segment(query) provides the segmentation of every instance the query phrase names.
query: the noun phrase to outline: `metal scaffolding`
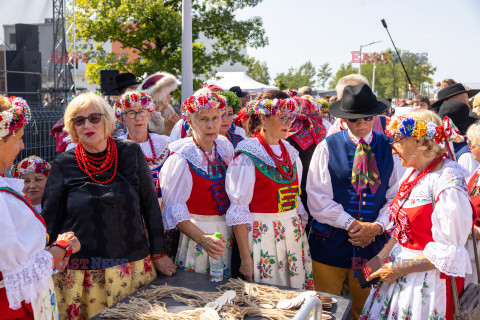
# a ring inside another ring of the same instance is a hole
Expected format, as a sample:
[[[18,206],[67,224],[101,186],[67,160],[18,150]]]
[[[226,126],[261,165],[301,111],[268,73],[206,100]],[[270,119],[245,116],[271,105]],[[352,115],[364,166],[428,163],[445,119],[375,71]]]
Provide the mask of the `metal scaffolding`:
[[[75,68],[73,60],[71,57],[75,49],[75,30],[74,7],[74,0],[53,0],[53,45],[54,59],[53,63],[54,75],[53,102],[55,106],[65,105],[69,96],[75,94],[74,72]]]

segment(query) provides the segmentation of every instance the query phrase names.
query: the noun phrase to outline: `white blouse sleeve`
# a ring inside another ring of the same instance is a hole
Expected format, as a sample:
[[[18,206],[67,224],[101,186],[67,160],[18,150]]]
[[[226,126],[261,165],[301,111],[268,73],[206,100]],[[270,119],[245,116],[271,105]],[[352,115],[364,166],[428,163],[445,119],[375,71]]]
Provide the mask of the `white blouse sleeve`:
[[[474,158],[472,152],[468,152],[463,154],[459,157],[457,162],[463,167],[470,173],[470,176],[472,176],[477,168],[478,168],[479,164]]]
[[[174,142],[180,139],[181,139],[182,125],[183,127],[184,120],[182,119],[180,119],[174,126],[170,134],[170,142]]]
[[[20,309],[22,301],[29,303],[36,300],[38,296],[38,292],[47,288],[50,282],[53,269],[53,257],[48,251],[44,250],[46,242],[46,232],[32,212],[25,212],[25,210],[31,211],[18,200],[12,196],[0,194],[0,229],[2,233],[0,244],[0,271],[2,274],[7,298],[9,302],[9,307],[15,310]]]
[[[330,174],[328,168],[329,150],[325,139],[316,148],[311,160],[306,183],[306,191],[308,195],[307,202],[311,216],[319,222],[327,224],[337,228],[347,230],[351,224],[355,219],[343,210],[343,206],[333,200],[333,192]]]
[[[305,209],[302,202],[299,196],[297,203],[297,210],[298,214],[302,220],[303,226],[306,226],[308,222],[308,214]],[[297,174],[297,178],[300,183],[302,181],[303,167],[300,157],[297,157],[296,162]]]
[[[471,274],[472,270],[467,249],[465,247],[467,239],[472,227],[472,210],[469,199],[465,193],[456,188],[448,188],[441,192],[436,203],[432,216],[432,230],[433,242],[429,242],[425,247],[424,252],[425,257],[440,271],[450,276],[460,277],[464,277],[466,273]]]
[[[187,161],[176,154],[172,154],[166,161],[160,172],[160,183],[164,205],[163,220],[164,227],[166,230],[175,229],[178,223],[189,220],[191,217],[187,207],[186,203],[190,196],[193,184],[192,176]]]
[[[379,224],[385,232],[388,228],[390,223],[390,215],[391,213],[389,207],[390,204],[393,200],[395,196],[398,191],[399,186],[399,182],[403,175],[405,171],[405,167],[402,166],[398,154],[393,156],[394,167],[388,184],[388,188],[386,192],[386,202],[384,206],[380,209],[379,214],[375,222]]]
[[[230,200],[230,206],[226,214],[226,224],[230,226],[242,224],[252,224],[252,219],[249,207],[253,197],[253,192],[255,184],[255,166],[252,160],[247,155],[240,153],[236,159],[229,165],[227,172],[225,184],[226,184],[226,191]]]

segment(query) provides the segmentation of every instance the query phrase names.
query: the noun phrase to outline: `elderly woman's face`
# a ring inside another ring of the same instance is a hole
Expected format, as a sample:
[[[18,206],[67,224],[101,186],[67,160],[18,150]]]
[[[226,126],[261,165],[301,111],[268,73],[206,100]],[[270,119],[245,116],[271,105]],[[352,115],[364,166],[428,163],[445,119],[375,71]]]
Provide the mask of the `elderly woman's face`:
[[[199,110],[188,120],[189,124],[193,130],[195,138],[200,141],[207,142],[213,142],[218,136],[220,127],[222,122],[220,110],[218,109],[208,109],[204,110]]]
[[[21,176],[24,181],[24,186],[23,191],[31,200],[34,205],[40,204],[41,202],[47,178],[43,173],[28,173]]]
[[[291,126],[296,116],[293,114],[282,114],[269,117],[262,117],[262,125],[265,130],[264,132],[269,135],[275,139],[286,139],[288,135],[288,130]]]
[[[224,135],[226,135],[227,132],[231,126],[231,125],[233,121],[233,115],[234,115],[232,107],[228,106],[225,114],[223,115],[220,129],[219,134]]]
[[[480,144],[469,141],[468,145],[469,145],[471,151],[474,158],[477,162],[480,162]]]
[[[76,117],[82,116],[87,118],[82,125],[74,125],[76,133],[78,137],[80,142],[87,148],[87,152],[89,147],[92,149],[97,149],[99,146],[104,144],[107,138],[105,134],[105,118],[102,114],[98,123],[93,123],[88,119],[93,115],[100,113],[98,109],[95,105],[90,105],[90,106],[78,112],[75,116]]]
[[[418,152],[419,145],[416,139],[412,137],[406,138],[402,136],[394,137],[394,142],[391,144],[392,148],[392,153],[398,155],[401,161],[402,166],[407,168],[409,167],[413,167],[420,156],[422,152]]]
[[[150,115],[147,109],[139,104],[135,104],[134,106],[130,107],[127,111],[123,113],[122,117],[125,124],[127,128],[129,133],[136,135],[143,132],[147,132],[147,123]]]
[[[9,167],[13,165],[13,162],[19,153],[20,151],[24,149],[24,144],[22,139],[24,132],[24,127],[16,131],[14,135],[9,135],[8,137],[4,137],[0,142],[0,174],[3,174],[5,170]]]

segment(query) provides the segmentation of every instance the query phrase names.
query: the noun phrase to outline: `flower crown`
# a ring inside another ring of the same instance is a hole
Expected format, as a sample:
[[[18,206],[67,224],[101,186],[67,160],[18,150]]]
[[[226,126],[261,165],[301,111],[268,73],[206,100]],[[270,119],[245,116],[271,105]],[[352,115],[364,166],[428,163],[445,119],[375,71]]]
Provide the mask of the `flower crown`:
[[[251,115],[255,114],[260,115],[260,114],[265,115],[290,114],[294,114],[299,113],[299,106],[295,99],[291,98],[285,99],[268,99],[254,100],[249,103],[246,108],[246,114]]]
[[[214,92],[209,92],[204,94],[196,96],[194,95],[190,97],[182,103],[181,113],[184,118],[187,116],[186,112],[193,113],[200,110],[211,109],[219,109],[223,112],[226,108],[227,104],[227,100],[223,97]]]
[[[50,163],[44,160],[40,159],[24,159],[19,163],[12,166],[10,173],[11,177],[18,178],[22,175],[32,173],[42,173],[46,176],[50,174],[51,167]]]
[[[140,107],[146,108],[151,114],[154,110],[155,106],[150,96],[144,93],[136,92],[127,92],[120,97],[114,104],[114,109],[115,115],[117,120],[121,122],[123,113],[125,113],[127,109],[131,108],[134,104],[140,104]]]
[[[1,112],[0,115],[0,140],[4,137],[10,134],[15,134],[15,131],[22,128],[23,126],[31,120],[31,112],[29,107],[27,103],[23,98],[12,96],[8,98],[0,98],[0,103],[3,102],[7,104],[10,108]]]
[[[317,108],[316,109],[317,112],[321,115],[323,115],[325,113],[329,113],[329,103],[326,101],[318,100],[316,103]]]
[[[296,90],[290,89],[289,89],[287,93],[291,96],[289,97],[293,97],[298,96],[298,92]]]
[[[464,138],[453,123],[450,118],[446,117],[443,120],[442,125],[438,126],[434,123],[407,117],[399,116],[392,116],[386,128],[386,134],[392,137],[399,134],[406,138],[413,137],[424,140],[435,140],[436,144],[442,142],[443,140],[455,142],[463,142]]]
[[[227,106],[229,106],[233,108],[233,112],[236,114],[240,110],[241,106],[241,101],[239,97],[233,92],[229,91],[224,91],[216,93],[226,98]]]

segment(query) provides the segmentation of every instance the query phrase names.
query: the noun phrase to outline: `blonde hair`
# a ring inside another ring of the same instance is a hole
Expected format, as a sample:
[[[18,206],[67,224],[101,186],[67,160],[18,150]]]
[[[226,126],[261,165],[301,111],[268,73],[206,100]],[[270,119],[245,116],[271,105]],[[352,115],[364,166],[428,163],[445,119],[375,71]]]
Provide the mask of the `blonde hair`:
[[[417,120],[422,120],[422,121],[435,123],[439,127],[442,123],[441,119],[434,111],[419,109],[421,110],[416,110],[411,112],[406,115],[406,117],[413,118]],[[429,157],[433,156],[438,157],[446,153],[446,149],[437,144],[434,140],[427,140],[423,141],[422,145],[419,149],[425,156]]]
[[[337,93],[338,100],[342,99],[344,89],[347,85],[351,85],[353,86],[358,85],[364,83],[368,85],[369,85],[369,82],[367,78],[362,75],[358,74],[350,74],[339,79],[335,87],[335,89]]]
[[[87,92],[79,95],[72,100],[68,105],[65,111],[64,117],[65,129],[69,134],[73,142],[78,142],[78,137],[76,133],[75,127],[72,120],[80,111],[84,110],[93,105],[97,110],[100,113],[104,115],[105,127],[105,136],[109,136],[114,132],[115,128],[115,118],[114,114],[113,109],[107,102],[107,101],[100,96],[92,92]]]
[[[480,124],[472,124],[468,129],[466,135],[469,143],[472,144],[476,145],[480,145]]]
[[[472,104],[472,108],[480,107],[480,93],[478,93],[474,96]]]

